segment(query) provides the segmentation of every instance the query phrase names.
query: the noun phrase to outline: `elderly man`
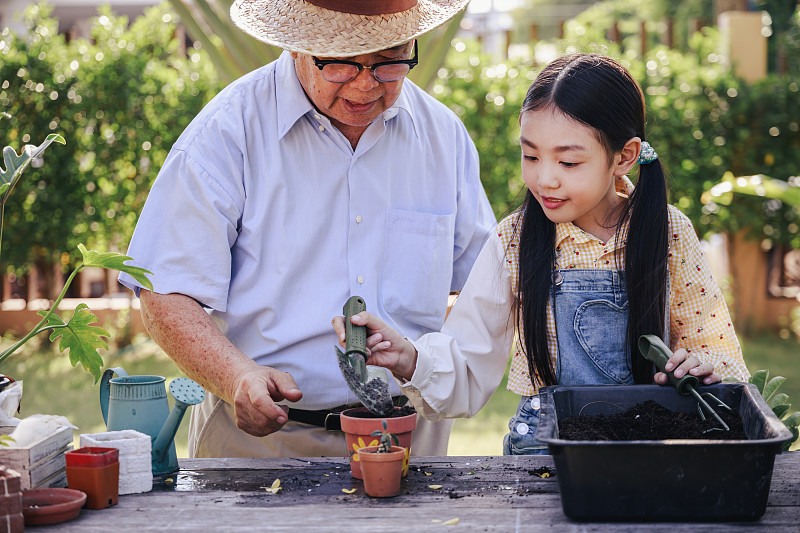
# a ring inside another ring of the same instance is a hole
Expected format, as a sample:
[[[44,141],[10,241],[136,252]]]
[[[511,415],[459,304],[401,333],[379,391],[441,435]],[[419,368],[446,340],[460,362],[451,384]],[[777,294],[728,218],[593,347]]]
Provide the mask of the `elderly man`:
[[[147,291],[123,273],[121,281],[140,295],[143,319],[151,336],[186,374],[210,392],[203,403],[193,408],[190,427],[190,455],[197,457],[329,456],[347,454],[343,433],[325,425],[326,415],[358,402],[339,372],[334,348],[338,341],[329,322],[351,294],[362,295],[372,312],[412,338],[443,326],[449,291],[459,291],[495,220],[479,180],[477,152],[461,122],[445,107],[404,78],[420,59],[416,37],[456,15],[469,0],[237,0],[231,8],[232,19],[247,33],[286,50],[279,59],[230,84],[204,108],[175,143],[154,184],[132,238],[129,253],[153,273],[154,292]],[[419,420],[412,451],[416,455],[445,455],[451,423]],[[402,396],[393,379],[391,393]]]

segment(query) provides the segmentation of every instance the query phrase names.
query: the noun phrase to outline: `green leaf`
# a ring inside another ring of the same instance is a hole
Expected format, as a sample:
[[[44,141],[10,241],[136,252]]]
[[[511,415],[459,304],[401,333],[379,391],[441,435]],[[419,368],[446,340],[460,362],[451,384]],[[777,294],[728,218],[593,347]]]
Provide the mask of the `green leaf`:
[[[54,314],[50,315],[44,328],[54,328],[50,336],[50,341],[55,342],[60,336],[59,351],[69,350],[70,363],[75,366],[79,363],[95,377],[95,384],[100,378],[103,361],[97,349],[107,349],[107,344],[101,337],[110,337],[109,333],[103,328],[94,324],[98,323],[98,320],[85,303],[81,303],[76,308],[68,323],[64,323],[60,317]],[[39,314],[43,316],[48,313],[40,310]]]
[[[19,156],[11,146],[6,146],[3,150],[3,156],[5,167],[5,171],[0,167],[0,203],[4,204],[13,189],[21,174],[32,160],[41,155],[49,145],[55,142],[62,144],[66,144],[65,139],[61,135],[55,134],[49,134],[41,145],[37,146],[29,145],[24,146]]]
[[[782,451],[788,451],[792,444],[800,438],[800,429],[799,431],[797,427],[793,427],[789,428],[793,436],[793,439],[789,441],[782,446]]]
[[[752,375],[749,381],[752,384],[756,385],[759,392],[763,394],[764,387],[769,375],[769,370],[758,370]]]
[[[773,413],[781,420],[791,408],[791,404],[782,404],[776,405],[772,407]]]
[[[784,420],[783,421],[786,426],[790,428],[797,428],[800,424],[800,410],[799,412],[795,412]]]
[[[152,283],[146,275],[152,275],[152,272],[143,268],[125,264],[126,261],[133,261],[132,257],[113,252],[100,253],[92,250],[87,250],[83,244],[79,244],[78,247],[83,257],[84,266],[98,267],[117,270],[124,272],[130,275],[138,282],[151,291],[153,290]]]
[[[763,390],[762,395],[767,402],[770,403],[777,390],[787,379],[782,376],[776,376],[768,381],[764,387],[764,392]]]
[[[778,394],[775,394],[772,398],[768,403],[769,407],[774,411],[777,406],[784,405],[789,405],[789,395],[782,393]]]

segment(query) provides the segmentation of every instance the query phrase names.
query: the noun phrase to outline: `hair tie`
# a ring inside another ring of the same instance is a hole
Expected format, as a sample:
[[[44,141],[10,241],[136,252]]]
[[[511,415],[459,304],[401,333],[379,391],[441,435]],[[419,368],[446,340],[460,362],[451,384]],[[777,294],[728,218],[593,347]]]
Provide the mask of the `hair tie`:
[[[638,158],[638,163],[641,165],[650,164],[658,159],[658,155],[655,151],[647,141],[642,141],[640,154]]]

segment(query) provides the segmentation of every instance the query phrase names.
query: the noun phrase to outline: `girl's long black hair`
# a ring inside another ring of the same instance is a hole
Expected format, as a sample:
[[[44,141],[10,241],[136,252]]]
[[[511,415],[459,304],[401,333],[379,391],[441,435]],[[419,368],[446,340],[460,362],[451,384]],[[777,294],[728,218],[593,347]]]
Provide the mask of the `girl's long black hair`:
[[[593,129],[611,161],[630,138],[638,137],[645,142],[645,106],[643,93],[626,69],[612,59],[594,54],[571,54],[553,61],[540,73],[528,91],[520,114],[533,110],[554,109]],[[615,223],[617,228],[629,219],[627,235],[616,234],[618,239],[625,239],[625,275],[629,304],[626,351],[631,354],[632,371],[635,383],[648,383],[652,381],[653,367],[637,350],[639,336],[645,334],[663,336],[665,326],[668,238],[667,192],[665,173],[659,160],[640,166],[638,179],[633,193]],[[532,193],[528,191],[519,212],[522,218],[519,243],[519,281],[517,289],[518,304],[516,310],[517,323],[523,329],[530,376],[534,385],[553,385],[557,383],[548,349],[546,315],[555,255],[555,224],[548,219]]]

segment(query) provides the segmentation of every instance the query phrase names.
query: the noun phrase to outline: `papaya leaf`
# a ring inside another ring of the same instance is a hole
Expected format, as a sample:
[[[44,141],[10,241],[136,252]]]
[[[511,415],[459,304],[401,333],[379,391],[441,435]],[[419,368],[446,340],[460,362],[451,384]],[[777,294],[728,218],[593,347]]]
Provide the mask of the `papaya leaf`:
[[[54,313],[50,315],[44,328],[54,328],[50,336],[50,341],[55,342],[60,336],[59,351],[69,350],[70,363],[75,366],[79,363],[94,376],[95,383],[99,380],[103,363],[102,359],[98,352],[100,348],[107,349],[107,344],[101,337],[110,337],[110,333],[103,328],[94,324],[98,323],[98,319],[85,303],[81,303],[76,308],[72,316],[67,323]],[[43,316],[48,313],[40,310],[39,314]]]
[[[757,370],[751,377],[749,381],[752,384],[756,385],[759,392],[763,394],[764,387],[769,375],[769,370]]]
[[[114,252],[99,253],[93,250],[87,250],[83,244],[79,244],[78,247],[82,254],[84,266],[98,267],[117,270],[131,275],[134,279],[145,287],[152,291],[153,289],[152,283],[147,276],[147,274],[152,275],[152,272],[143,268],[125,264],[124,262],[134,260],[129,256],[124,255]]]
[[[65,139],[61,135],[53,133],[48,135],[43,143],[37,147],[33,145],[25,145],[22,150],[21,154],[17,155],[14,149],[10,146],[6,146],[3,150],[3,156],[5,169],[0,168],[0,203],[4,204],[19,179],[21,174],[30,163],[34,159],[42,154],[51,143],[56,142],[62,144],[66,144]]]
[[[780,420],[789,412],[791,408],[791,404],[782,404],[776,405],[771,408],[773,412]]]
[[[776,395],[777,389],[787,380],[782,376],[776,376],[768,381],[765,385],[763,390],[762,395],[769,404],[772,400],[772,398]]]

